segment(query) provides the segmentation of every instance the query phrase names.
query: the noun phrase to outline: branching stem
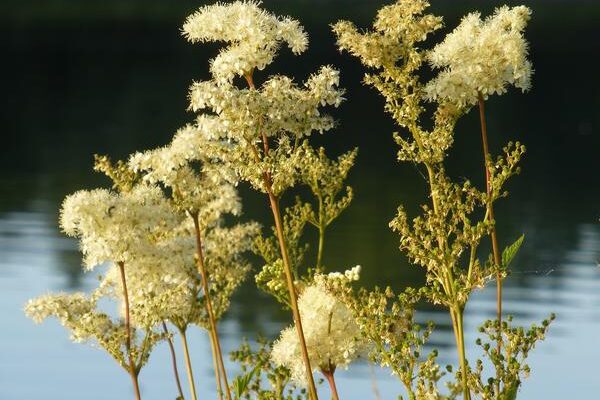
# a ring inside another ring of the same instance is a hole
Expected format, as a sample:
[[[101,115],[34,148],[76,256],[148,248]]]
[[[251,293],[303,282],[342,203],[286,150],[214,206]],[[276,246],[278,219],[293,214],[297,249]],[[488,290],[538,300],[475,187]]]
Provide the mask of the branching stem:
[[[126,344],[126,348],[129,360],[129,374],[130,374],[134,390],[136,400],[140,400],[141,397],[138,379],[138,371],[133,356],[131,343],[132,339],[130,317],[130,308],[129,299],[124,266],[124,262],[118,262],[117,264],[120,272],[122,284],[125,309]]]
[[[454,329],[457,348],[459,355],[459,360],[461,372],[461,376],[463,392],[463,399],[467,400],[471,399],[468,383],[468,370],[466,358],[464,335],[463,310],[460,308],[452,308],[450,311]]]

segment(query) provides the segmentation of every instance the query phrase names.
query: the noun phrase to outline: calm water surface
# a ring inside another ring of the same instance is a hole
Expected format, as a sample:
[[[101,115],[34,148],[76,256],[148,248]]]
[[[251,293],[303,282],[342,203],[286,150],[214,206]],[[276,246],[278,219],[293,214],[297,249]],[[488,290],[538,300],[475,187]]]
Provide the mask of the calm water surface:
[[[177,31],[182,19],[199,4],[195,2],[127,1],[81,2],[76,6],[55,0],[42,7],[32,7],[32,1],[8,2],[0,7],[7,19],[0,44],[7,61],[0,64],[8,94],[1,110],[3,147],[0,162],[0,311],[3,316],[0,332],[0,400],[132,399],[129,377],[103,351],[70,342],[64,329],[54,320],[37,327],[21,311],[27,299],[52,291],[91,290],[96,284],[96,276],[82,273],[76,241],[64,237],[56,226],[61,199],[80,188],[92,188],[108,183],[91,171],[92,153],[106,153],[118,158],[139,150],[165,144],[176,129],[194,117],[185,111],[187,87],[192,80],[206,78],[206,58],[215,54],[216,47],[187,46]],[[600,327],[600,178],[597,173],[600,139],[600,80],[589,56],[600,52],[599,5],[586,1],[524,1],[535,9],[529,35],[535,72],[533,91],[525,95],[514,93],[488,102],[489,124],[493,151],[509,140],[520,140],[529,146],[522,173],[508,186],[512,194],[497,207],[500,241],[505,246],[524,232],[527,238],[505,287],[505,309],[523,326],[540,321],[553,311],[558,315],[546,340],[529,357],[533,375],[523,384],[520,399],[596,399],[600,390],[597,374]],[[394,162],[396,147],[389,134],[395,129],[383,112],[381,98],[360,84],[363,72],[356,61],[337,52],[326,24],[343,17],[366,24],[382,1],[269,1],[265,2],[269,9],[299,17],[306,24],[312,43],[306,55],[296,59],[285,52],[273,70],[289,71],[301,79],[320,65],[329,63],[340,67],[348,101],[334,114],[341,124],[334,133],[318,139],[333,154],[359,146],[360,155],[349,180],[357,195],[352,206],[334,225],[328,237],[325,264],[338,271],[361,263],[364,285],[420,285],[424,279],[419,269],[408,264],[397,249],[398,239],[386,226],[401,202],[413,213],[426,198],[424,182],[415,167]],[[249,284],[241,288],[220,327],[226,352],[236,349],[243,337],[254,338],[259,332],[273,339],[289,321],[289,316]],[[338,386],[343,399],[372,399],[376,390],[384,400],[397,398],[401,385],[386,371],[360,363],[338,374]],[[474,184],[482,185],[476,114],[472,113],[459,123],[448,169],[454,178],[472,177]],[[144,399],[176,398],[166,345],[159,345],[140,377]],[[469,357],[472,361],[480,354],[474,344],[477,325],[495,314],[495,286],[474,294],[465,312]],[[190,336],[195,373],[202,398],[214,398],[210,353],[205,333],[194,329]],[[418,320],[434,320],[438,327],[431,344],[440,350],[440,362],[457,364],[449,318],[440,309],[420,309]],[[434,11],[448,15],[447,26],[454,26],[461,15],[477,6],[490,10],[492,2],[434,1]],[[247,217],[269,224],[265,200],[243,190]],[[322,14],[311,13],[318,3]]]

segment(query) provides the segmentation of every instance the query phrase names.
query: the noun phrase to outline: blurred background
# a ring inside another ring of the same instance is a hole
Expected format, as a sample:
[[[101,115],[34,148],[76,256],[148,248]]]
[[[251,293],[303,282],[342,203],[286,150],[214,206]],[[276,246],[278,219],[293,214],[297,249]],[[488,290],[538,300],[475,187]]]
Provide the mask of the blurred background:
[[[208,79],[207,60],[218,52],[218,45],[190,45],[179,32],[184,18],[206,2],[186,0],[3,0],[0,4],[0,43],[2,88],[0,164],[0,312],[3,317],[0,332],[0,399],[132,399],[129,378],[104,352],[69,342],[67,333],[53,320],[36,327],[21,311],[27,299],[51,291],[89,290],[96,284],[94,276],[82,274],[77,244],[60,233],[57,224],[60,201],[75,190],[109,184],[107,180],[91,170],[94,152],[122,159],[132,152],[167,144],[175,130],[195,117],[187,109],[187,88],[193,80]],[[497,206],[498,232],[502,248],[524,233],[526,238],[505,289],[505,310],[526,326],[554,312],[558,315],[548,337],[531,355],[532,377],[523,384],[520,399],[594,398],[600,390],[596,369],[600,351],[597,338],[600,333],[600,225],[600,178],[597,170],[600,145],[600,79],[595,58],[600,49],[600,3],[593,0],[484,1],[432,0],[431,12],[444,16],[446,26],[434,41],[457,25],[462,15],[478,9],[486,16],[499,4],[526,4],[534,10],[527,32],[535,72],[532,91],[525,94],[512,90],[487,102],[491,148],[497,153],[508,140],[519,140],[528,147],[521,174],[509,184],[510,196]],[[324,263],[335,271],[361,264],[365,286],[390,285],[399,288],[423,283],[422,272],[408,263],[398,250],[398,237],[386,227],[401,202],[413,213],[426,200],[425,181],[413,165],[395,162],[396,147],[390,134],[396,129],[383,110],[383,100],[371,89],[361,85],[364,70],[355,58],[338,52],[328,24],[344,18],[368,28],[378,8],[388,2],[377,0],[264,0],[263,6],[276,14],[297,17],[307,29],[311,44],[305,55],[293,56],[286,49],[271,67],[256,76],[258,83],[270,73],[287,73],[301,82],[322,63],[339,67],[348,100],[332,112],[339,121],[338,129],[316,139],[332,156],[359,146],[359,157],[349,179],[357,198],[330,230]],[[257,291],[250,280],[237,295],[221,328],[226,352],[237,348],[242,337],[254,338],[259,332],[273,339],[290,320],[271,299]],[[459,122],[448,168],[453,177],[483,185],[477,113],[471,112]],[[340,395],[346,399],[374,398],[375,386],[383,399],[397,398],[401,385],[386,371],[360,364],[338,374]],[[140,376],[144,399],[176,398],[166,346],[159,347]],[[440,349],[442,363],[456,363],[449,321],[444,311],[423,307],[417,318],[439,323],[431,346]],[[192,355],[203,398],[213,397],[211,364],[205,332],[193,331]],[[467,341],[474,343],[477,325],[495,313],[495,287],[476,293],[466,309]],[[266,200],[242,187],[247,217],[270,225]],[[472,363],[480,353],[471,344],[468,355]]]

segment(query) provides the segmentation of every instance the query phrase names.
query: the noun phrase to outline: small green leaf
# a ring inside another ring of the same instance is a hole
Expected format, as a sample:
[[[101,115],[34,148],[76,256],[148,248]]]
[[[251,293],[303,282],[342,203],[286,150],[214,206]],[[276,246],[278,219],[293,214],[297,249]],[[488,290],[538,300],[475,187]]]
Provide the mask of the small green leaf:
[[[514,243],[504,249],[502,255],[502,268],[504,269],[508,268],[509,264],[511,263],[513,259],[516,255],[522,244],[524,239],[524,235],[521,235]]]
[[[503,392],[500,397],[501,400],[516,400],[520,383],[521,382],[517,381],[515,382],[504,389]]]
[[[252,379],[258,370],[260,366],[256,366],[254,369],[244,375],[236,377],[233,383],[233,387],[236,398],[241,398],[245,394]]]

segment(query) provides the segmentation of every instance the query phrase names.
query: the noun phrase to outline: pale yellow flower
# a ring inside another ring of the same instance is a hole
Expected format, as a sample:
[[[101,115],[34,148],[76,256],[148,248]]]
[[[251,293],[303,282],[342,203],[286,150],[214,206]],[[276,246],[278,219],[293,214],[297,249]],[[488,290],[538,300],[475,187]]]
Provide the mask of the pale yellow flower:
[[[494,94],[503,94],[510,84],[526,92],[531,86],[532,65],[528,59],[528,45],[522,33],[531,15],[531,10],[524,6],[511,8],[504,6],[497,9],[493,15],[482,21],[479,13],[472,13],[465,16],[459,26],[429,53],[428,57],[432,66],[443,70],[425,88],[427,97],[432,100],[449,99],[461,105],[472,105],[477,103],[479,92],[485,98]]]

